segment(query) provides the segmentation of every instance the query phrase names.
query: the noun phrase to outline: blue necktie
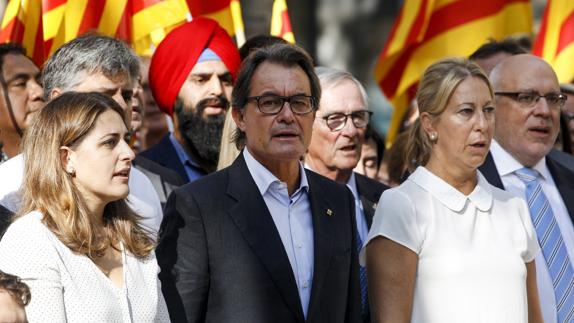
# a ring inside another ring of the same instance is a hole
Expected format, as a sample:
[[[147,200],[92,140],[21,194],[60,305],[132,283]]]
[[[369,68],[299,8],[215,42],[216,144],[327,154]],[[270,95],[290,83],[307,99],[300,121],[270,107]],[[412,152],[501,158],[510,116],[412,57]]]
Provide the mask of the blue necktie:
[[[539,173],[535,170],[528,168],[523,168],[514,172],[526,185],[526,195],[531,217],[535,228],[542,251],[552,279],[556,301],[558,318],[558,322],[563,323],[569,323],[574,321],[574,272],[560,231],[547,198],[542,190],[538,179]]]
[[[359,265],[359,274],[361,294],[361,312],[363,317],[366,317],[368,313],[368,286],[366,268]],[[358,253],[360,253],[363,243],[357,230],[357,245]]]

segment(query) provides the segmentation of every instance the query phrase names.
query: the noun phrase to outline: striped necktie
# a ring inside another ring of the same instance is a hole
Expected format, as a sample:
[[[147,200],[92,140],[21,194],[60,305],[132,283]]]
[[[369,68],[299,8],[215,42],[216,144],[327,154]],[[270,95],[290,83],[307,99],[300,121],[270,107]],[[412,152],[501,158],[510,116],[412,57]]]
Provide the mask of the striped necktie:
[[[368,286],[366,268],[359,265],[359,278],[360,282],[361,302],[361,314],[363,318],[368,317],[368,310],[369,312],[368,303]],[[357,245],[358,253],[360,253],[363,243],[358,232],[357,233]]]
[[[547,198],[542,190],[538,177],[539,173],[535,170],[528,168],[523,168],[514,172],[519,179],[525,183],[526,187],[526,195],[531,217],[535,228],[542,251],[544,257],[552,279],[556,301],[556,307],[558,319],[560,323],[574,322],[574,272],[559,228]]]

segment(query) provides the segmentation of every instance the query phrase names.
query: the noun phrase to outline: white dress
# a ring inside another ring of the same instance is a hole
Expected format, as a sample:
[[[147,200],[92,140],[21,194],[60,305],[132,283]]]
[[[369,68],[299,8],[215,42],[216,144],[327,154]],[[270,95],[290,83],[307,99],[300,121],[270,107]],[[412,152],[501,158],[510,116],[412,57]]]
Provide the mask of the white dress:
[[[146,260],[141,260],[122,250],[124,278],[123,288],[117,288],[88,257],[74,253],[67,247],[41,222],[42,214],[38,212],[33,212],[16,220],[8,229],[0,242],[0,270],[20,277],[31,289],[31,303],[25,308],[30,323],[38,322],[169,322],[169,317],[157,274],[159,270],[154,252]]]
[[[414,251],[418,256],[418,264],[415,281],[412,315],[412,322],[444,323],[453,322],[470,322],[499,323],[528,322],[526,282],[526,263],[532,262],[540,249],[525,201],[491,185],[478,172],[478,184],[472,193],[466,196],[423,167],[419,167],[401,186],[383,192],[366,243],[378,236],[384,236]],[[364,249],[361,255],[361,263],[365,261]]]

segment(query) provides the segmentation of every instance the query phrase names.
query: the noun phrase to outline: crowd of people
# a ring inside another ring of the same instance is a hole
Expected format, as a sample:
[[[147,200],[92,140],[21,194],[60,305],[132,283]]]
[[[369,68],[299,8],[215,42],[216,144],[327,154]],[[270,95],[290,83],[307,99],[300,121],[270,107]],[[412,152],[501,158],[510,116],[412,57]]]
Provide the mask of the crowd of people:
[[[364,86],[349,72],[315,65],[306,50],[269,35],[254,37],[238,50],[230,36],[212,19],[197,18],[171,31],[148,59],[139,59],[125,43],[107,36],[87,34],[66,43],[39,69],[17,44],[0,44],[0,137],[2,144],[0,175],[0,322],[360,322],[574,322],[574,157],[570,156],[574,135],[574,86],[559,83],[551,66],[514,40],[489,41],[468,58],[445,58],[426,68],[400,135],[389,150],[370,122],[373,113]]]

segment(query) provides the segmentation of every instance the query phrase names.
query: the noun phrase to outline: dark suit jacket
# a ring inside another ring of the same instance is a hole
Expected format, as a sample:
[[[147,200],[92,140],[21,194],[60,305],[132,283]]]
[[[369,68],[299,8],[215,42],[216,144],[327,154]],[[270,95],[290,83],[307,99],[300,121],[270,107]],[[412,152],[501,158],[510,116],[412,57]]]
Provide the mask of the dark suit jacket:
[[[173,322],[233,322],[260,323],[305,322],[294,275],[275,224],[241,154],[230,167],[202,178],[175,190],[168,200],[165,217],[160,230],[160,242],[156,251],[158,262],[161,268],[160,277],[163,291]],[[309,184],[309,200],[312,213],[314,236],[314,270],[307,322],[321,323],[360,322],[360,297],[357,254],[355,237],[354,202],[352,195],[347,188],[310,171],[306,171]]]
[[[0,205],[0,240],[8,227],[11,223],[12,215],[13,217],[13,212],[12,212],[4,207],[5,206]]]
[[[169,134],[168,134],[162,138],[160,142],[139,154],[140,155],[162,166],[173,170],[178,173],[181,178],[185,181],[185,183],[189,182],[189,179],[184,167],[179,158],[176,151],[171,142],[169,138]]]
[[[173,170],[158,164],[138,154],[132,162],[133,166],[143,172],[150,180],[155,190],[158,194],[163,209],[168,197],[174,189],[185,184],[187,181],[180,177],[178,173]]]
[[[564,203],[573,222],[574,222],[574,157],[554,149],[546,156],[546,163]],[[505,190],[491,153],[489,153],[483,165],[479,169],[484,176],[491,184]]]
[[[384,190],[390,188],[386,185],[360,174],[356,173],[355,172],[355,176],[359,197],[361,200],[366,221],[369,229],[370,229],[375,211],[379,200]]]

